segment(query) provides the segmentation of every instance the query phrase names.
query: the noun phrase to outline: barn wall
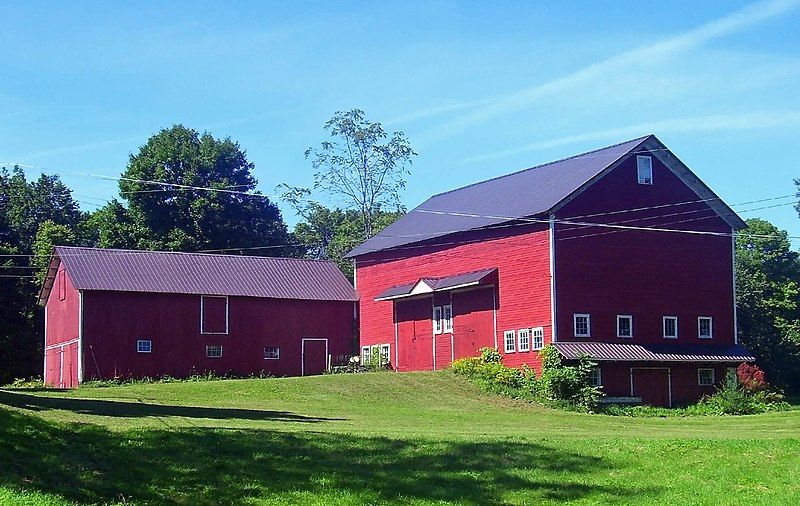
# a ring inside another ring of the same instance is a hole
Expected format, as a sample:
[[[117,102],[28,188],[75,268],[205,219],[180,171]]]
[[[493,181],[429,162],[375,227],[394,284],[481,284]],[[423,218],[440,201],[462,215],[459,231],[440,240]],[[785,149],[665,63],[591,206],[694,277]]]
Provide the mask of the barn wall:
[[[422,277],[439,277],[497,267],[499,279],[496,289],[497,321],[497,341],[502,351],[503,330],[544,326],[546,342],[550,340],[550,319],[549,232],[546,225],[525,225],[467,233],[447,237],[446,244],[425,246],[416,245],[359,257],[356,266],[357,289],[360,296],[360,339],[363,346],[385,343],[395,344],[395,330],[393,316],[393,303],[389,301],[375,302],[375,297],[389,287],[414,282]],[[453,294],[454,327],[469,325],[469,319],[481,318],[472,312],[464,312],[466,301],[459,305],[459,294]],[[538,354],[534,352],[508,354],[503,362],[513,366],[525,363],[538,366]],[[425,332],[433,332],[429,319],[425,324]],[[443,351],[448,347],[443,343],[437,343],[437,348]],[[406,370],[401,360],[398,369]],[[424,318],[430,318],[432,308]],[[426,304],[433,305],[429,296]]]
[[[265,372],[276,376],[301,375],[301,343],[303,338],[328,338],[329,353],[335,355],[354,353],[353,302],[306,301],[236,297],[229,297],[229,331],[228,335],[200,334],[200,295],[111,292],[85,292],[84,299],[84,349],[86,378],[134,377],[167,375],[178,377],[209,371],[219,374],[230,372],[243,375]],[[137,353],[136,342],[140,339],[152,340],[152,353]],[[280,348],[280,359],[263,359],[263,349],[268,346]],[[206,346],[223,346],[223,356],[219,358],[206,358]],[[319,351],[315,345],[307,354],[317,356]]]
[[[80,293],[75,288],[69,275],[66,271],[62,263],[58,269],[53,287],[48,297],[45,307],[46,321],[45,336],[44,380],[47,385],[60,388],[69,388],[77,386],[79,375],[78,371],[79,365],[78,355],[79,349],[77,341],[79,337]]]
[[[662,315],[673,315],[679,318],[679,337],[675,343],[733,345],[734,339],[732,257],[732,238],[726,237],[645,231],[624,231],[595,227],[581,227],[562,223],[556,225],[555,241],[558,341],[588,339],[574,337],[573,313],[591,313],[591,340],[626,343],[665,343],[662,333]],[[577,220],[628,225],[730,233],[730,228],[704,203],[663,207],[633,212],[606,214],[615,211],[699,200],[698,196],[653,156],[654,185],[650,186],[637,184],[636,157],[632,156],[556,213],[557,220]],[[618,315],[633,315],[633,339],[616,338],[616,319]],[[697,316],[713,316],[713,340],[698,339]]]

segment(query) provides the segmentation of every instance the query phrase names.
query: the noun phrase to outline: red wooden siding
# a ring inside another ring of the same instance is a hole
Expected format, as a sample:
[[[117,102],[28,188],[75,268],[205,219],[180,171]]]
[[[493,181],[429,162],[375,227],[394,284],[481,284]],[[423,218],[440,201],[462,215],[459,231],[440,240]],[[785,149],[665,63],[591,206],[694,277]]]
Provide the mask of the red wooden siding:
[[[416,246],[365,255],[359,258],[356,265],[356,282],[360,298],[360,337],[362,346],[396,342],[392,301],[375,302],[374,298],[386,288],[416,281],[422,277],[440,277],[489,268],[498,268],[498,285],[494,288],[452,293],[454,331],[452,356],[458,357],[477,354],[473,346],[495,345],[493,305],[497,306],[497,343],[502,342],[503,330],[544,326],[546,342],[550,341],[550,318],[549,231],[545,225],[524,225],[461,234],[442,245]],[[397,363],[400,370],[433,369],[432,299],[428,296],[414,301],[396,302],[397,316]],[[534,352],[509,354],[504,360],[508,365],[538,364],[538,355]],[[447,355],[449,334],[436,337],[437,368],[450,363]],[[415,357],[410,346],[420,347],[422,356]],[[437,295],[436,305],[440,304],[440,297],[450,298],[450,294]]]
[[[301,374],[304,338],[327,339],[329,354],[342,355],[353,353],[353,302],[306,301],[244,297],[228,297],[229,324],[228,334],[200,334],[200,295],[89,291],[84,293],[84,369],[86,378],[133,377],[170,375],[180,377],[209,370],[219,374],[230,372],[244,375],[265,372],[278,376]],[[324,341],[306,342],[308,372],[318,373],[326,363],[318,358],[320,346],[324,349]],[[152,353],[137,353],[136,341],[141,339],[152,340]],[[280,347],[280,359],[264,359],[264,347]],[[223,346],[222,358],[206,357],[206,346]]]
[[[679,317],[679,337],[677,343],[730,345],[734,343],[732,265],[731,237],[645,231],[622,231],[598,227],[584,228],[559,223],[556,228],[557,340],[562,341],[588,339],[608,342],[633,343],[662,343],[662,316],[673,315]],[[698,196],[653,156],[653,186],[637,183],[636,157],[632,156],[556,213],[556,218],[561,220],[622,210],[699,200]],[[624,222],[628,225],[697,230],[730,233],[731,229],[702,202],[689,205],[662,207],[637,212],[585,217],[583,221]],[[591,317],[591,338],[574,338],[573,313],[589,313]],[[616,315],[633,315],[633,339],[616,338]],[[697,316],[713,316],[713,340],[698,339]]]
[[[202,311],[201,315],[202,321],[202,333],[209,334],[225,334],[228,330],[228,298],[215,296],[201,296]]]
[[[80,308],[80,294],[74,287],[62,263],[59,268],[55,278],[56,285],[49,295],[45,311],[46,325],[45,331],[44,376],[45,384],[59,388],[71,388],[77,386],[79,379],[78,369],[79,365],[78,355],[79,351],[78,343],[80,328],[79,320]]]

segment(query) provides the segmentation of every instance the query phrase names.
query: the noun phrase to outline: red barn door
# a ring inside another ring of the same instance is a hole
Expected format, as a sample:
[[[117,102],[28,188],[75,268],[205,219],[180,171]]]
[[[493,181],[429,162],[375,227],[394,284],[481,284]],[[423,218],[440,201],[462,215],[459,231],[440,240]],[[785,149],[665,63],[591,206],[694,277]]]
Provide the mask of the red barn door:
[[[324,373],[327,368],[328,342],[326,338],[302,338],[302,355],[301,353],[302,366],[301,371],[303,375],[316,375]]]
[[[671,393],[670,376],[669,369],[665,368],[631,368],[633,396],[642,397],[642,403],[653,406],[671,406]]]
[[[430,298],[396,301],[398,344],[398,361],[397,368],[402,371],[423,370],[433,370],[433,343],[432,304]]]
[[[479,348],[486,347],[494,347],[494,310],[493,287],[453,293],[454,331],[453,339],[455,359],[477,356]]]

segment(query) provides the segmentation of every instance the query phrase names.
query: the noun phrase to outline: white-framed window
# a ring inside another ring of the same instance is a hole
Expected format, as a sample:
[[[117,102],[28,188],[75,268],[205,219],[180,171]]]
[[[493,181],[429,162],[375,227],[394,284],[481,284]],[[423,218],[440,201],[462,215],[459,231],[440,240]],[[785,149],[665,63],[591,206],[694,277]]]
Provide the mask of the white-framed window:
[[[229,333],[229,300],[227,296],[213,296],[201,295],[200,300],[200,334],[221,334],[225,335]]]
[[[713,339],[713,321],[712,317],[700,316],[702,317],[698,317],[698,337],[702,339]]]
[[[381,364],[386,364],[390,363],[390,345],[388,344],[381,344],[380,346],[380,350]]]
[[[632,315],[617,315],[617,338],[633,338],[633,319]]]
[[[220,345],[210,345],[206,347],[206,356],[209,358],[221,358],[223,355],[223,347]]]
[[[530,351],[530,329],[520,329],[517,331],[518,343],[518,351],[523,352]]]
[[[678,339],[678,316],[663,316],[662,319],[663,337],[667,339]]]
[[[280,347],[264,347],[264,351],[263,358],[266,359],[271,359],[275,360],[280,359]]]
[[[449,304],[442,306],[442,321],[443,319],[442,328],[443,333],[453,333],[453,324],[452,305]]]
[[[371,355],[371,347],[369,346],[363,346],[361,350],[361,363],[365,365],[370,363]]]
[[[713,386],[715,382],[715,370],[708,368],[698,368],[698,386]]]
[[[442,309],[442,306],[434,306],[433,309],[432,319],[433,331],[434,335],[443,333]]]
[[[150,340],[137,340],[137,353],[151,353],[152,351],[152,341]]]
[[[591,385],[597,387],[602,386],[602,377],[600,367],[596,367],[591,369],[589,373],[589,380]]]
[[[573,314],[574,326],[574,337],[590,337],[590,314]]]
[[[638,183],[644,185],[652,185],[653,181],[652,158],[649,156],[637,156],[637,169]]]
[[[531,328],[532,348],[534,350],[539,350],[543,349],[544,345],[544,331],[543,327],[537,327],[532,329]]]
[[[504,332],[504,353],[511,353],[515,352],[516,344],[516,338],[514,330],[508,330]]]

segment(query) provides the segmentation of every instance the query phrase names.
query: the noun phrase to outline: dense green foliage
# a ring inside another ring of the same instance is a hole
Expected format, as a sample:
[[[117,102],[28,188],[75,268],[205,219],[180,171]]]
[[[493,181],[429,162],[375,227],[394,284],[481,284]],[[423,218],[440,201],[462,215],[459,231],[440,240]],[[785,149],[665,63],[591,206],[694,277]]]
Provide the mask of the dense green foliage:
[[[5,504],[352,504],[524,504],[603,503],[642,504],[796,503],[799,495],[800,412],[772,413],[740,417],[699,417],[682,419],[624,418],[553,410],[485,393],[451,373],[441,373],[357,374],[299,378],[130,385],[63,392],[0,392],[0,503]]]
[[[498,351],[492,348],[482,348],[480,356],[460,359],[453,363],[452,370],[457,374],[465,376],[486,391],[505,395],[515,398],[530,399],[547,405],[592,411],[596,409],[602,395],[601,389],[590,384],[590,373],[597,365],[584,357],[576,366],[567,366],[561,363],[560,357],[554,347],[548,346],[541,351],[542,361],[542,375],[537,380],[534,370],[525,365],[521,368],[507,367],[501,364],[501,356]]]
[[[736,251],[737,305],[740,343],[757,356],[757,361],[766,372],[770,382],[793,392],[800,391],[800,263],[798,252],[792,251],[786,232],[761,219],[751,219],[747,221],[748,227],[736,237]]]

